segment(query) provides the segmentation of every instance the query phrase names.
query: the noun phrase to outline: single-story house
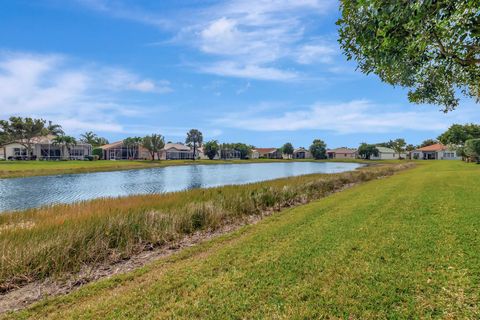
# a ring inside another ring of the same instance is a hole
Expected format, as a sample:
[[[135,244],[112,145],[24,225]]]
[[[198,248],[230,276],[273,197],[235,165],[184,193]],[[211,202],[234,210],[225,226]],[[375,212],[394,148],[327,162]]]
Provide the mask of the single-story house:
[[[188,146],[184,144],[178,143],[167,143],[161,151],[160,154],[160,160],[192,160],[198,157],[203,158],[203,153],[201,148],[197,149],[197,155],[195,156],[192,149]]]
[[[70,153],[68,152],[68,148],[64,145],[54,143],[55,135],[46,135],[48,136],[37,137],[32,139],[32,154],[28,155],[27,148],[23,144],[16,142],[8,143],[0,147],[1,150],[0,157],[9,160],[24,160],[28,159],[49,160],[62,160],[66,159],[75,160],[83,160],[87,156],[92,155],[92,145],[85,143],[78,143],[71,147]]]
[[[376,147],[379,152],[378,156],[371,156],[371,160],[393,160],[401,158],[406,158],[407,155],[405,153],[401,153],[400,155],[394,150],[390,148],[377,146],[378,147]]]
[[[252,150],[252,158],[255,159],[261,158],[276,159],[282,159],[283,157],[281,150],[277,148],[257,148]]]
[[[134,147],[126,146],[123,141],[119,141],[108,144],[98,147],[103,150],[103,159],[108,160],[130,160],[147,159],[151,159],[151,155],[146,149],[139,145]]]
[[[459,158],[455,150],[451,150],[447,147],[441,143],[437,143],[432,145],[420,148],[415,150],[411,152],[411,159],[432,160],[458,160]]]
[[[355,159],[357,156],[357,149],[353,149],[342,147],[343,148],[339,148],[328,150],[326,151],[328,159]]]
[[[221,149],[219,153],[220,159],[225,160],[237,160],[241,159],[241,152],[237,150],[233,149]]]
[[[302,147],[295,149],[292,156],[293,159],[308,159],[312,158],[310,151]]]

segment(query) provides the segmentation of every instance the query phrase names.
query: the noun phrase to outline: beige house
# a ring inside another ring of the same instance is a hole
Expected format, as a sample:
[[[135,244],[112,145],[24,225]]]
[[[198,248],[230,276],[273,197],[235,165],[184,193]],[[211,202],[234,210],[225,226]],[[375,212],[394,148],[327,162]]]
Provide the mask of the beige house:
[[[160,154],[160,160],[192,160],[198,157],[201,158],[203,157],[203,151],[201,148],[197,149],[197,155],[194,155],[193,150],[188,146],[184,144],[178,143],[167,143],[161,151]]]
[[[51,135],[40,137],[32,138],[32,154],[28,155],[27,149],[24,145],[17,142],[8,143],[0,147],[0,158],[8,160],[25,160],[29,159],[38,160],[84,160],[85,156],[89,156],[92,155],[92,145],[85,143],[78,143],[70,148],[70,152],[69,154],[68,149],[65,145],[55,144],[54,140],[55,136]]]
[[[411,152],[411,159],[432,160],[456,160],[461,159],[457,155],[456,151],[451,149],[440,143],[436,144],[417,149]]]
[[[379,151],[378,156],[371,156],[370,160],[393,160],[401,158],[406,158],[406,153],[402,153],[400,154],[396,153],[396,151],[390,148],[376,146],[377,150]]]
[[[103,159],[108,160],[130,160],[147,159],[151,159],[151,155],[146,149],[141,146],[131,147],[126,146],[123,141],[116,141],[118,142],[111,143],[100,147],[103,151]]]
[[[357,149],[353,149],[342,147],[343,148],[339,148],[328,150],[327,151],[327,155],[328,159],[355,159],[357,156]]]
[[[308,159],[312,158],[312,156],[309,150],[304,149],[306,148],[301,147],[296,149],[295,149],[292,156],[293,159]]]
[[[277,148],[256,148],[252,150],[252,159],[266,158],[269,159],[282,159],[283,157],[281,150]]]

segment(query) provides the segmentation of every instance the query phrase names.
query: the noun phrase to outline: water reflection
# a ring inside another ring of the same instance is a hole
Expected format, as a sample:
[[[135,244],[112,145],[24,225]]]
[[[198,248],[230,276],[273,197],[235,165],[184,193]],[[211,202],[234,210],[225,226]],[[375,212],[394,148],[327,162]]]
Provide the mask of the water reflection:
[[[78,201],[104,197],[113,197],[142,194],[160,193],[205,187],[210,187],[233,184],[242,184],[313,173],[335,173],[353,170],[361,165],[349,163],[289,162],[284,163],[230,164],[180,166],[123,171],[65,175],[11,179],[0,179],[0,211],[16,210],[60,203],[70,203]]]

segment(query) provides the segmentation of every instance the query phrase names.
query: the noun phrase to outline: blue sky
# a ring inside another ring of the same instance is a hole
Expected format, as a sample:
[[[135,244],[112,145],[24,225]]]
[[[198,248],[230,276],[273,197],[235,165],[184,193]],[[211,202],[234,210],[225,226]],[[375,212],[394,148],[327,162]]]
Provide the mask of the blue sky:
[[[0,118],[16,115],[40,117],[62,123],[68,134],[76,136],[85,131],[92,130],[112,141],[132,136],[160,133],[172,141],[183,141],[188,128],[198,128],[203,132],[205,140],[216,139],[222,142],[245,142],[260,147],[280,146],[287,141],[297,146],[308,146],[314,138],[322,138],[330,146],[356,146],[361,142],[378,142],[401,137],[414,144],[435,137],[453,123],[480,122],[480,108],[474,101],[465,99],[457,111],[445,115],[435,106],[409,104],[405,90],[381,83],[375,75],[366,76],[355,70],[355,64],[346,60],[338,46],[335,22],[339,16],[337,0],[234,0],[224,1],[204,0],[163,1],[103,0],[17,0],[0,2]]]

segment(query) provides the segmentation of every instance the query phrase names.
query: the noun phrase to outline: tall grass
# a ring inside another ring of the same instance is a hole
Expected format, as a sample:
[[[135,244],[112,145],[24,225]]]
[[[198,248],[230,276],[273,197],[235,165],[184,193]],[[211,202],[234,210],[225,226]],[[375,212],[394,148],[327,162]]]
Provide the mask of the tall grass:
[[[411,163],[362,168],[352,172],[330,175],[308,175],[238,186],[229,186],[207,189],[201,189],[158,195],[146,195],[112,199],[101,199],[68,205],[60,205],[0,215],[0,291],[6,291],[21,284],[55,275],[55,276],[77,272],[84,266],[118,261],[129,257],[146,249],[162,245],[201,230],[214,230],[224,225],[235,223],[249,216],[256,215],[320,198],[349,184],[367,181],[392,174],[397,171],[410,167]]]

